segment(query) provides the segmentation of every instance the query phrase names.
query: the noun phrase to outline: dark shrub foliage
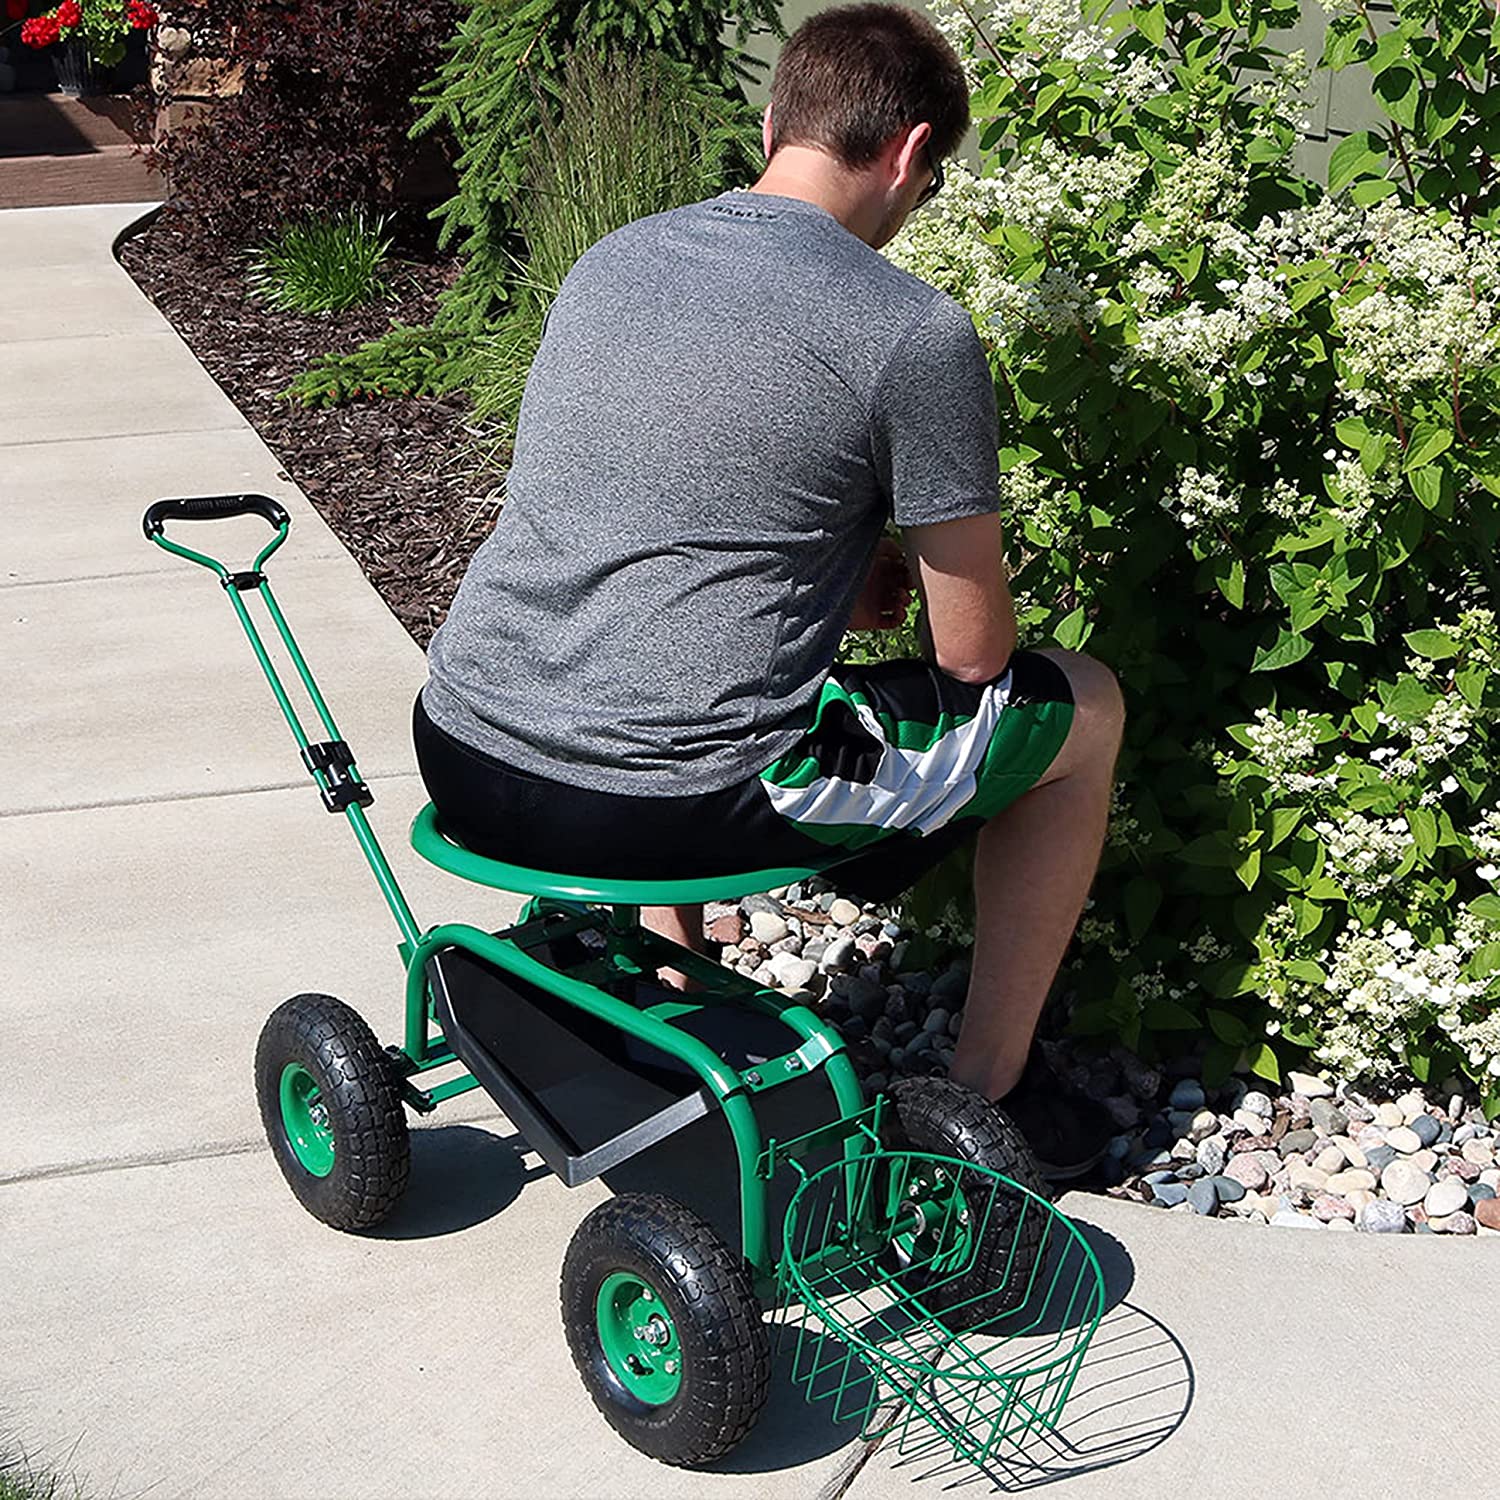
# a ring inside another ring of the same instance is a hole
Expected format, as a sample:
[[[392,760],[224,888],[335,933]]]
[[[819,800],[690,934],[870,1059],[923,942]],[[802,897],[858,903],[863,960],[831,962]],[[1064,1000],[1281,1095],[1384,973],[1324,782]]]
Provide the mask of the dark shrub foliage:
[[[244,244],[295,219],[362,208],[416,221],[422,214],[403,208],[396,191],[418,157],[432,155],[431,142],[420,148],[408,136],[418,113],[411,102],[419,86],[432,77],[459,18],[458,0],[219,0],[211,9],[212,23],[194,23],[196,49],[244,66],[243,92],[218,100],[202,122],[165,134],[153,153],[169,176],[173,211],[195,251],[222,255],[225,244]]]

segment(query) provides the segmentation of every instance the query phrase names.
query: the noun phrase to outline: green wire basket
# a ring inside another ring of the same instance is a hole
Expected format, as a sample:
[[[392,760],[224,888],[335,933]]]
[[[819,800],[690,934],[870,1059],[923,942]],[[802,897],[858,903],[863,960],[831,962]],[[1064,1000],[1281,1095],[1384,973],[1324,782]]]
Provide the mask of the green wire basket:
[[[832,1401],[834,1420],[860,1419],[866,1438],[897,1431],[897,1452],[920,1439],[981,1466],[1007,1444],[1021,1447],[1034,1432],[1055,1429],[1104,1308],[1104,1282],[1097,1258],[1076,1225],[1043,1198],[994,1170],[933,1154],[876,1150],[807,1175],[787,1207],[778,1296],[781,1344],[794,1336],[790,1373],[811,1401]]]

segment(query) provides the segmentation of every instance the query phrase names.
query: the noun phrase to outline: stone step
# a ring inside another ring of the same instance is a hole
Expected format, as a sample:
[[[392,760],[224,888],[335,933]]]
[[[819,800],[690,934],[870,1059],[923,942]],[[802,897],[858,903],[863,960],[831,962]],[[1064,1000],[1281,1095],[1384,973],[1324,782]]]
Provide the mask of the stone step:
[[[77,100],[53,93],[32,93],[0,98],[0,209],[156,200],[164,196],[162,177],[150,171],[136,153],[129,101],[125,97],[104,95]]]

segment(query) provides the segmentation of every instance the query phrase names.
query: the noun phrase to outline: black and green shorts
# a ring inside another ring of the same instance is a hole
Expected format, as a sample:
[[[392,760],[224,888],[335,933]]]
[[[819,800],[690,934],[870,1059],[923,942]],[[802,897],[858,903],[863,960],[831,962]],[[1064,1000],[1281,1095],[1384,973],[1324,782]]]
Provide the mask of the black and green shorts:
[[[631,796],[584,789],[524,773],[468,746],[431,723],[418,697],[414,712],[414,738],[420,772],[446,831],[475,851],[513,864],[581,877],[652,880],[710,878],[772,868],[828,865],[830,852],[847,851],[835,877],[842,890],[881,900],[909,886],[922,872],[975,834],[981,825],[1038,782],[1055,759],[1072,725],[1073,702],[1067,678],[1052,659],[1020,651],[1002,676],[984,684],[966,684],[921,661],[835,667],[825,682],[804,735],[758,775],[716,792],[683,796]]]

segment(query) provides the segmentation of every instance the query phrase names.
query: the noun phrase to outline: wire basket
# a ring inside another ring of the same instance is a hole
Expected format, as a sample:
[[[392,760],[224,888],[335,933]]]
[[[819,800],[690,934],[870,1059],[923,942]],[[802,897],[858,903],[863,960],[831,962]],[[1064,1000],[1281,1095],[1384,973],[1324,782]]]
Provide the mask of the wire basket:
[[[1042,1197],[994,1170],[935,1154],[873,1150],[810,1174],[797,1190],[786,1213],[778,1299],[781,1342],[795,1336],[790,1371],[810,1401],[831,1400],[834,1420],[861,1419],[866,1437],[897,1430],[898,1450],[917,1437],[950,1446],[954,1454],[981,1466],[1008,1443],[1019,1447],[1037,1429],[1054,1430],[1104,1309],[1104,1280],[1094,1253],[1076,1226]]]

